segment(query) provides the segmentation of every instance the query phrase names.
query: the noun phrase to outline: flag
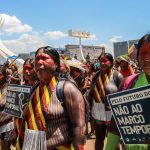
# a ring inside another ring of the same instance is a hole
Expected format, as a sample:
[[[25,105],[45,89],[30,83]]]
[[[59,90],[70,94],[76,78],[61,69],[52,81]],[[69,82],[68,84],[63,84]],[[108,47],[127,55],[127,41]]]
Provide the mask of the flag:
[[[128,56],[132,59],[136,59],[137,51],[137,44],[133,43],[135,44],[132,44],[130,48],[128,50]]]

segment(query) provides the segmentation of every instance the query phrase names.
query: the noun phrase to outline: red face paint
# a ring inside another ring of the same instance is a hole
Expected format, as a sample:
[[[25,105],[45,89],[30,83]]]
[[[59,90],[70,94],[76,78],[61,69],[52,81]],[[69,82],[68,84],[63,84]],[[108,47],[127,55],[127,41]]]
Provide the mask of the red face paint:
[[[100,63],[100,64],[111,65],[112,65],[112,62],[110,60],[103,56],[102,58],[101,56]]]
[[[109,59],[104,56],[103,55],[100,59],[100,66],[102,71],[104,71],[108,70],[112,67],[112,63]]]
[[[44,53],[40,53],[36,55],[35,60],[35,61],[39,61],[41,58],[41,60],[52,59],[51,56],[47,55],[49,54]]]
[[[35,69],[37,74],[39,78],[39,79],[44,80],[46,80],[55,74],[55,73],[57,66],[53,58],[49,55],[43,52],[43,50],[40,50],[36,56],[35,59]]]

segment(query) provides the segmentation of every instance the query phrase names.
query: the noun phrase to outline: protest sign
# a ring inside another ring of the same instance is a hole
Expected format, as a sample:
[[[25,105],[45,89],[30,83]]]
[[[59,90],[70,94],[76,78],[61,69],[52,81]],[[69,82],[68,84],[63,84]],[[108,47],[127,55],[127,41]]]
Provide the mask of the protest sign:
[[[120,92],[113,94],[108,95],[107,98],[111,108],[115,121],[118,127],[120,133],[122,137],[125,144],[143,144],[148,142],[149,140],[150,142],[150,119],[149,115],[150,109],[150,85],[146,86],[145,86],[138,88]]]
[[[16,117],[22,118],[24,108],[25,108],[27,101],[27,99],[30,93],[31,87],[29,86],[25,86],[19,85],[11,84],[7,86],[7,91],[6,102],[4,110],[5,112],[10,114]]]

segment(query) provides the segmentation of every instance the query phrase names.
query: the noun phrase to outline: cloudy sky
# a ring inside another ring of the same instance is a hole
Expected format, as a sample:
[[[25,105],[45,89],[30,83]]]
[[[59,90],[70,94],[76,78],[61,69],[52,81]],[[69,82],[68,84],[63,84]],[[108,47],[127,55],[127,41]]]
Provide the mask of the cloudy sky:
[[[41,46],[48,45],[55,47],[63,47],[67,44],[78,44],[78,39],[74,38],[68,36],[68,29],[74,29],[80,31],[88,31],[91,33],[91,37],[82,41],[82,44],[91,45],[102,45],[106,46],[106,50],[112,53],[113,49],[113,42],[137,39],[150,31],[150,10],[149,12],[150,0],[124,0],[126,1],[118,0],[42,0],[12,0],[14,1],[6,0],[0,0],[0,27],[1,25],[0,34],[0,38],[6,46],[8,48],[16,54],[24,52],[29,52],[34,51]]]

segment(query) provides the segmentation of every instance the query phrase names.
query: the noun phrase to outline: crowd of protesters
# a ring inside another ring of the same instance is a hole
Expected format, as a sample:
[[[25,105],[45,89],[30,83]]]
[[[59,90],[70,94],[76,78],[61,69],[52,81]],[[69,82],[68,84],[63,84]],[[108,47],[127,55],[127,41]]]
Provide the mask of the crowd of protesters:
[[[0,130],[1,150],[9,150],[12,144],[18,150],[78,150],[84,150],[85,139],[93,135],[96,137],[95,144],[95,150],[104,150],[102,149],[111,150],[124,149],[133,150],[138,147],[148,149],[148,144],[124,145],[121,141],[119,132],[111,112],[111,110],[106,95],[129,89],[129,87],[125,89],[124,86],[129,77],[138,74],[134,80],[135,81],[130,88],[135,88],[150,84],[150,34],[147,34],[139,40],[137,54],[137,62],[133,62],[128,56],[121,56],[114,60],[113,56],[110,53],[102,52],[95,62],[90,62],[89,57],[87,63],[78,63],[78,65],[67,63],[69,59],[61,58],[57,51],[53,48],[49,46],[42,47],[37,50],[35,54],[35,58],[33,59],[28,58],[24,63],[22,73],[19,72],[16,64],[7,62],[0,68]],[[7,90],[7,84],[13,84],[30,86],[32,87],[30,95],[27,99],[27,103],[23,111],[23,118],[18,118],[4,112],[6,102]],[[90,112],[89,113],[88,121],[90,130],[87,131],[86,121],[86,111]],[[58,88],[61,82],[63,90]],[[87,100],[89,106],[87,111],[86,100]],[[104,147],[104,141],[107,136],[107,141]],[[62,97],[59,98],[60,92]],[[85,132],[88,131],[88,136]]]

